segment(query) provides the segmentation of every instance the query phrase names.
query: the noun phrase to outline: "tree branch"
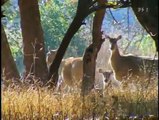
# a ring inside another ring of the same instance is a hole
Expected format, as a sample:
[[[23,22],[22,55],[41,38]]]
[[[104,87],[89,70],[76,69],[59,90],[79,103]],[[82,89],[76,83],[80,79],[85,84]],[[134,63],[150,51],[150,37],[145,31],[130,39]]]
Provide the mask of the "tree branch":
[[[129,2],[123,3],[119,2],[121,3],[117,3],[117,5],[111,4],[107,4],[107,3],[102,5],[92,6],[89,10],[88,14],[92,14],[91,13],[102,9],[109,8],[114,8],[115,9],[120,8],[124,8],[132,6],[131,5],[131,3]]]
[[[111,10],[110,9],[109,7],[109,11],[113,19],[117,24],[118,22],[115,18]]]
[[[90,6],[90,8],[93,6],[95,6],[93,5],[97,3],[97,0],[95,0],[91,2],[89,6]]]

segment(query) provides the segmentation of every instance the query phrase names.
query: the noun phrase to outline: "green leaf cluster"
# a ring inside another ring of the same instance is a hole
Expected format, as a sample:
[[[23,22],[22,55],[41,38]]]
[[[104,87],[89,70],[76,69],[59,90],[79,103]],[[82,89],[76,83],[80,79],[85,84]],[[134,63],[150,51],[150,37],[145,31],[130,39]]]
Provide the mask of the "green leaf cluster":
[[[69,0],[62,1],[58,0],[49,0],[48,2],[44,4],[40,4],[40,8],[41,20],[42,25],[44,34],[46,49],[49,47],[51,48],[49,49],[56,49],[59,47],[62,40],[74,17],[76,12],[77,2],[72,2]],[[67,50],[65,57],[74,56],[82,56],[84,51],[84,49],[86,46],[86,41],[81,35],[79,30],[73,38]]]

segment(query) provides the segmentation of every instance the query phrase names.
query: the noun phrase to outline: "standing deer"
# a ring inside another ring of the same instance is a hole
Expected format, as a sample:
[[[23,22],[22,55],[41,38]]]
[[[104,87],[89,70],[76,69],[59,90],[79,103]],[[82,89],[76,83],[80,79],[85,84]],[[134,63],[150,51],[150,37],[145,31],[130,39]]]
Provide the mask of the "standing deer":
[[[76,86],[77,88],[81,88],[81,84],[83,76],[83,57],[79,57],[75,58],[71,58],[71,59],[69,58],[65,59],[65,62],[63,66],[62,75],[63,78],[65,83],[70,87],[73,88]],[[96,69],[95,76],[95,89],[100,89],[100,91],[103,91],[105,87],[104,77],[102,73],[101,73],[97,70]]]
[[[152,73],[156,73],[152,75],[156,75],[156,74],[158,70],[158,60],[153,60],[149,58],[133,56],[134,55],[120,55],[119,49],[118,48],[117,41],[123,37],[121,35],[116,38],[112,38],[108,36],[105,37],[108,38],[110,43],[111,54],[110,59],[111,66],[113,70],[115,77],[117,80],[121,81],[126,78],[127,79],[132,80],[141,79],[143,80],[148,78],[151,72]]]
[[[63,59],[60,65],[59,70],[59,79],[57,89],[60,88],[58,89],[62,89],[69,88],[67,89],[75,88],[75,86],[78,88],[80,88],[83,76],[83,57],[68,57],[70,58]],[[101,91],[103,91],[105,87],[104,77],[102,73],[101,73],[97,70],[96,69],[95,76],[95,89],[97,89]],[[47,54],[46,63],[47,61],[47,63],[48,68],[54,59],[57,52],[57,50],[50,50]]]

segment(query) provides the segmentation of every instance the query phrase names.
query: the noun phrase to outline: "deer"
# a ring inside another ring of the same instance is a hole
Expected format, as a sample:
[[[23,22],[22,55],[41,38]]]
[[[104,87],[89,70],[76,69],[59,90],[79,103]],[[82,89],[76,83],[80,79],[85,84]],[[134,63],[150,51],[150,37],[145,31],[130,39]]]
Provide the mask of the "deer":
[[[150,58],[145,57],[141,57],[130,55],[121,55],[119,51],[117,43],[122,37],[120,34],[117,38],[108,37],[110,36],[105,35],[105,38],[109,39],[110,44],[110,48],[111,54],[109,59],[114,75],[117,80],[121,81],[125,79],[129,79],[130,81],[135,80],[141,79],[143,80],[148,78],[150,74],[151,73],[156,73],[152,75],[157,75],[158,67],[158,59],[154,59],[154,60]]]
[[[64,81],[69,87],[74,88],[76,85],[76,88],[81,88],[81,86],[83,75],[83,57],[77,57],[75,58],[70,59],[65,59],[65,63],[63,67],[62,74],[62,78],[63,76]],[[96,69],[95,76],[95,89],[100,89],[100,91],[103,91],[105,89],[104,78],[103,74],[101,73],[97,70]]]
[[[105,71],[103,69],[99,69],[99,73],[102,73],[104,77],[105,87],[107,87],[111,85],[112,88],[114,89],[118,89],[122,90],[122,83],[114,78],[113,70],[112,72],[111,70],[107,71],[109,70]]]
[[[60,65],[58,73],[59,73],[59,81],[58,86],[64,88],[66,85],[72,88],[74,86],[80,83],[77,82],[80,81],[82,74],[83,70],[82,67],[83,63],[82,61],[82,57],[78,57],[76,58],[72,57],[68,57],[70,58],[62,59],[62,61]],[[53,50],[49,50],[49,52],[47,54],[46,61],[48,69],[52,62],[55,58],[57,51],[57,49]]]
[[[114,90],[117,90],[122,92],[124,90],[122,82],[117,80],[118,79],[115,79],[113,71],[110,70],[108,71],[109,70],[105,71],[102,69],[100,69],[99,72],[103,74],[104,77],[105,87],[106,88],[110,87],[111,88]],[[135,92],[139,86],[136,85],[132,83],[130,83],[128,84],[128,88],[131,92]]]
[[[76,88],[74,87],[79,88],[81,88],[81,84],[83,76],[83,57],[68,57],[70,58],[63,59],[60,65],[59,70],[59,81],[57,90],[58,88],[61,89],[65,88],[67,89]],[[102,73],[98,73],[100,72],[97,70],[96,69],[95,76],[95,88],[99,89],[104,90],[105,86],[104,77]],[[46,60],[47,64],[48,68],[54,59],[56,55],[57,51],[57,49],[55,50],[50,50],[47,54]],[[69,91],[68,89],[67,91]]]
[[[52,62],[55,58],[57,51],[57,49],[53,49],[55,50],[49,50],[49,51],[46,55],[46,61],[48,69],[49,69],[50,66]],[[59,73],[60,76],[61,74],[61,72],[63,67],[62,66],[64,65],[65,61],[65,59],[62,59],[59,69],[58,73]]]
[[[71,73],[76,72],[72,70],[72,63],[75,59],[72,57],[70,58],[65,59],[65,64],[64,62],[62,73],[62,77],[64,81],[68,86],[73,87],[76,83],[77,85],[78,81],[74,81],[73,78],[73,74]],[[80,67],[77,71],[80,73],[81,71]]]

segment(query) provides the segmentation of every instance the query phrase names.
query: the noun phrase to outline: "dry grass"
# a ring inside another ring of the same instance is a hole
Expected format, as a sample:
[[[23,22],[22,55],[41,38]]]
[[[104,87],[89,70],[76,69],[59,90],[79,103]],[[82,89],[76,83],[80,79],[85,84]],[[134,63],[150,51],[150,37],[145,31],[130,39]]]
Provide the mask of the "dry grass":
[[[90,95],[85,98],[85,103],[80,96],[80,92],[75,93],[66,93],[68,94],[60,93],[53,93],[52,90],[47,90],[49,89],[39,87],[37,84],[33,86],[10,87],[12,86],[6,87],[2,86],[2,116],[3,120],[67,120],[79,120],[83,119],[86,120],[90,120],[94,118],[94,120],[106,120],[107,116],[111,120],[117,118],[120,120],[127,120],[134,116],[142,117],[142,116],[155,115],[153,117],[157,116],[158,108],[158,89],[157,85],[153,85],[146,89],[138,89],[137,91],[133,92],[129,90],[124,91],[120,91],[109,88],[105,90],[104,98],[97,93],[93,91]],[[158,118],[152,118],[144,118],[144,120],[156,119]]]

